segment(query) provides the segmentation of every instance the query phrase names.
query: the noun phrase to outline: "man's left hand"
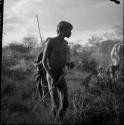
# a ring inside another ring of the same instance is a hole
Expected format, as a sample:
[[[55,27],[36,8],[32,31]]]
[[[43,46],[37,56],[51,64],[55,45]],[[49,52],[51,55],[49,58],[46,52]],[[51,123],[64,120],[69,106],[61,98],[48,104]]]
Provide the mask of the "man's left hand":
[[[71,69],[75,67],[75,64],[72,62],[65,64]]]

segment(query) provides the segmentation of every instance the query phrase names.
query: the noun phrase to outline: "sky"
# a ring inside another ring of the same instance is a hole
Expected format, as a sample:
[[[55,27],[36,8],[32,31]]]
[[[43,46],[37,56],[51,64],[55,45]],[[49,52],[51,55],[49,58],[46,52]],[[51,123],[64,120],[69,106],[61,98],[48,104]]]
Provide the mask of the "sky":
[[[89,36],[92,34],[101,34],[104,32],[111,32],[115,30],[119,27],[123,28],[123,0],[120,0],[120,4],[114,4],[116,3],[109,1],[111,0],[4,0],[3,21],[3,37],[2,44],[3,46],[14,41],[18,43],[22,42],[23,37],[34,35],[40,42],[40,37],[38,29],[37,18],[36,20],[36,15],[38,15],[39,23],[40,24],[41,36],[45,39],[48,37],[52,37],[56,36],[56,27],[59,22],[63,20],[70,22],[73,26],[72,34],[71,38],[67,39],[67,41],[72,42],[81,42],[81,44],[85,44],[88,40]]]

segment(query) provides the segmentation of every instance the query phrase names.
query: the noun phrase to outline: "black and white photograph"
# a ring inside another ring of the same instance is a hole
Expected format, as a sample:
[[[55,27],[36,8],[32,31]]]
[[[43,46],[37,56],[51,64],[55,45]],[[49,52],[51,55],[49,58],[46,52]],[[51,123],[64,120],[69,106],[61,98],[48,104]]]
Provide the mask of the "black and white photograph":
[[[32,125],[53,124],[66,125],[64,124],[77,125],[93,124],[106,125],[117,125],[124,124],[124,80],[123,63],[124,57],[123,53],[124,45],[123,10],[124,0],[3,0],[0,4],[0,6],[3,6],[1,23],[2,35],[1,73],[1,125],[11,125],[9,124],[18,125],[30,124]]]

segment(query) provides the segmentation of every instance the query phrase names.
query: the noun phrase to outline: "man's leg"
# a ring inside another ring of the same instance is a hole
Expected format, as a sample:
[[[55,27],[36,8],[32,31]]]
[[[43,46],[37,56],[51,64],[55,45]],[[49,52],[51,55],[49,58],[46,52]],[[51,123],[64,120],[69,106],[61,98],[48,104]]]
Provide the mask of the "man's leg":
[[[57,110],[59,109],[59,95],[58,95],[58,89],[57,88],[53,88],[52,83],[54,81],[50,78],[49,74],[47,74],[48,87],[50,92],[50,96],[51,96],[51,102],[52,102],[52,112],[54,114],[54,117],[56,117]],[[51,89],[53,90],[51,91]],[[52,89],[53,88],[53,89]]]
[[[64,115],[65,115],[68,105],[68,90],[66,82],[64,78],[63,77],[61,84],[60,82],[61,86],[60,84],[59,89],[60,99],[61,103],[60,101],[61,106],[59,110],[59,117],[62,121]]]

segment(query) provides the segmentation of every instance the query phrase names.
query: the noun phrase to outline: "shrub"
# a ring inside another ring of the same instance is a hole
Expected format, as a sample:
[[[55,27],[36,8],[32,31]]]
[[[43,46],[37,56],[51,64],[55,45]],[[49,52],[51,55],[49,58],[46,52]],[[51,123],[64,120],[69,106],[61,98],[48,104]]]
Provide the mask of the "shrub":
[[[95,59],[93,58],[89,60],[88,58],[84,58],[83,60],[82,58],[82,64],[83,62],[82,68],[81,66],[82,71],[92,71],[96,70],[98,64],[97,63]]]
[[[9,46],[10,50],[12,50],[14,52],[27,53],[31,50],[29,49],[22,44],[20,44],[10,43]]]
[[[6,83],[8,84],[3,83],[5,84],[2,84],[1,88],[2,87],[1,91],[2,89],[1,94],[2,98],[4,96],[11,96],[15,94],[16,90],[16,85],[11,83]]]

